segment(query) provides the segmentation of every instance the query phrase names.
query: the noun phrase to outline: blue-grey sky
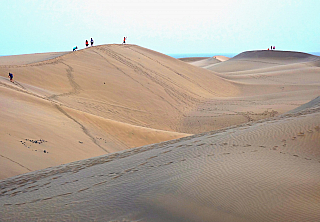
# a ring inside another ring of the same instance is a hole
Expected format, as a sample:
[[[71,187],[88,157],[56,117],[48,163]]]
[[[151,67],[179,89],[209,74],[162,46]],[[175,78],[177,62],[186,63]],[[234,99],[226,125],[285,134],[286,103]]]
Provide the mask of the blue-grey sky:
[[[289,50],[307,52],[320,52],[320,46],[320,11],[320,0],[111,0],[12,0],[8,1],[0,0],[0,20],[1,39],[0,55],[9,55],[72,50],[73,47],[84,48],[86,39],[90,40],[91,36],[95,41],[95,45],[115,43],[121,43],[124,36],[128,36],[127,43],[134,44],[167,54],[182,53],[238,53],[249,50],[266,49],[272,45],[281,50]]]

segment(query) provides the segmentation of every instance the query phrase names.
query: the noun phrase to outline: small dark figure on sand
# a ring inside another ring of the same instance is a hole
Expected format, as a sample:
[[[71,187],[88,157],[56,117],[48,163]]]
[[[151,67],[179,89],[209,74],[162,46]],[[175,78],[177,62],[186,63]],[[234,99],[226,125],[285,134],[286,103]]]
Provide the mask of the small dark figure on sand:
[[[85,43],[86,47],[90,46],[89,45],[88,40],[86,40]]]
[[[93,46],[94,41],[92,37],[90,41],[91,42],[91,46]]]
[[[123,42],[124,45],[126,42],[127,37],[124,37]]]
[[[73,51],[76,51],[78,49],[77,46],[73,48]]]
[[[8,78],[9,77],[11,82],[15,82],[13,80],[13,74],[9,72]]]

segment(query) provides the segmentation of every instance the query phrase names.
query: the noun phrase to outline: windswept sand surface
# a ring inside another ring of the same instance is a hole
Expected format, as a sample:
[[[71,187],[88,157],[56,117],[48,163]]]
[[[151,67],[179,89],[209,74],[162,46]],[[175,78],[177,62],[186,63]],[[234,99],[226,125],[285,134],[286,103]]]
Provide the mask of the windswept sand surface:
[[[320,57],[298,52],[270,51],[260,51],[244,52],[231,59],[216,57],[184,62],[135,45],[102,45],[70,53],[50,53],[0,58],[0,179],[9,178],[0,182],[0,214],[3,221],[45,220],[52,221],[210,221],[317,221],[320,217],[320,77]],[[15,74],[15,82],[11,83],[7,77],[9,71]]]
[[[62,221],[318,221],[320,208],[320,105],[319,98],[312,106],[297,113],[292,113],[271,119],[220,130],[153,145],[146,146],[48,169],[26,174],[8,179],[0,183],[0,210],[3,221],[40,220],[54,221],[58,219]]]

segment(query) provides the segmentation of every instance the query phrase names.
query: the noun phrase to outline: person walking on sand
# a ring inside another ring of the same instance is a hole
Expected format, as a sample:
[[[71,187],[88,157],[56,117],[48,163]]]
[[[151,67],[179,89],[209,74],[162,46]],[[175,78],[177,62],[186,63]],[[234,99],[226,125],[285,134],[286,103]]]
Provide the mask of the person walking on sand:
[[[126,42],[127,37],[124,37],[123,42],[124,45]]]
[[[94,41],[92,37],[90,41],[91,42],[91,46],[93,46]]]
[[[76,45],[73,49],[73,51],[76,51],[78,49]]]
[[[85,43],[85,44],[87,48],[89,44],[87,39]]]
[[[13,80],[13,74],[9,72],[8,78],[9,77],[11,82],[15,82]]]

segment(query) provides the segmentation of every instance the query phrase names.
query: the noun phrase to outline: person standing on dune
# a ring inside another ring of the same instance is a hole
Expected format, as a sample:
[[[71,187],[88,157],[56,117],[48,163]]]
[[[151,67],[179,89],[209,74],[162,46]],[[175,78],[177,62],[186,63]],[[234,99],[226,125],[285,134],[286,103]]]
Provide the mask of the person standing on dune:
[[[124,37],[123,42],[124,45],[126,42],[127,37]]]
[[[13,74],[9,72],[8,78],[9,77],[11,82],[15,82],[13,80]]]
[[[91,41],[91,46],[93,46],[94,41],[92,37],[91,39],[90,43]]]
[[[89,44],[87,39],[85,43],[85,44],[87,48]]]

